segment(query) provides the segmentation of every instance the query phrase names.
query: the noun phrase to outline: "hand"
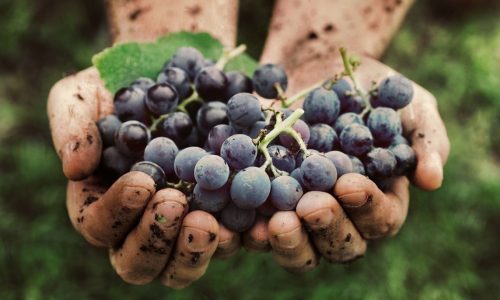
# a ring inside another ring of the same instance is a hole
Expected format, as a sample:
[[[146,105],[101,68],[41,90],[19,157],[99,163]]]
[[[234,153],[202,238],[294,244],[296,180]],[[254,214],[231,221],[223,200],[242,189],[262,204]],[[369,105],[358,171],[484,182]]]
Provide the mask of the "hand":
[[[67,207],[72,224],[87,241],[96,246],[109,248],[111,262],[117,272],[125,281],[135,284],[145,284],[157,277],[167,286],[175,288],[185,287],[202,276],[208,266],[209,260],[215,252],[223,258],[239,249],[239,236],[220,226],[212,215],[198,211],[188,213],[186,196],[177,190],[167,189],[156,191],[152,179],[141,172],[130,172],[122,176],[111,186],[106,185],[104,179],[91,175],[99,164],[102,150],[102,144],[95,121],[113,111],[112,95],[106,90],[95,68],[90,68],[60,80],[51,90],[48,101],[48,112],[54,146],[62,162],[64,173],[69,180],[67,192]],[[139,41],[149,41],[169,32],[183,31],[208,31],[227,46],[234,46],[236,31],[237,2],[229,0],[219,1],[215,3],[198,0],[171,2],[167,7],[162,0],[140,0],[132,2],[108,1],[108,13],[114,42]]]
[[[367,177],[352,173],[339,178],[333,190],[334,196],[323,192],[310,192],[305,194],[299,202],[295,212],[278,212],[269,221],[267,234],[274,255],[278,263],[288,270],[301,272],[314,267],[319,261],[318,253],[330,262],[347,262],[362,256],[366,250],[366,240],[377,239],[392,236],[398,232],[405,220],[408,211],[409,197],[409,180],[405,177],[398,177],[393,180],[387,191],[383,192]],[[418,160],[417,168],[412,180],[415,185],[426,190],[433,190],[440,187],[443,177],[442,169],[449,152],[449,143],[444,125],[437,110],[436,100],[430,93],[414,83],[414,97],[410,105],[400,112],[406,136],[410,138]],[[328,78],[342,70],[342,64],[339,58],[333,58],[329,60],[316,60],[302,64],[300,68],[289,73],[289,95],[312,84],[320,78]],[[396,72],[392,69],[368,57],[363,57],[361,66],[355,73],[357,80],[364,89],[369,88],[372,80],[378,81]]]

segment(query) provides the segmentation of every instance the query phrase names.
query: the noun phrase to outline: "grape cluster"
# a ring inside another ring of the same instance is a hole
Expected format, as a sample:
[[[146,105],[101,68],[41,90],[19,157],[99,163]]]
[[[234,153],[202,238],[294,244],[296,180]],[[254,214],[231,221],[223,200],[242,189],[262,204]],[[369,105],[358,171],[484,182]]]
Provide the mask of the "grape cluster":
[[[371,92],[369,101],[345,79],[328,80],[310,90],[305,97],[302,109],[293,110],[286,107],[287,75],[280,66],[272,64],[261,65],[250,78],[242,72],[234,71],[225,72],[222,65],[207,59],[195,48],[182,47],[166,62],[155,80],[143,77],[139,78],[117,91],[114,96],[114,113],[97,121],[103,143],[102,167],[117,177],[131,170],[144,172],[153,178],[158,189],[166,187],[178,188],[189,195],[191,209],[198,209],[214,214],[227,228],[241,233],[252,226],[258,213],[268,217],[277,210],[293,210],[305,191],[331,191],[338,177],[353,172],[364,174],[380,183],[392,176],[407,175],[416,165],[415,154],[402,134],[401,121],[396,110],[405,106],[411,101],[413,94],[411,81],[399,75],[386,78]],[[263,108],[255,93],[264,98],[276,99],[284,104],[282,108]]]

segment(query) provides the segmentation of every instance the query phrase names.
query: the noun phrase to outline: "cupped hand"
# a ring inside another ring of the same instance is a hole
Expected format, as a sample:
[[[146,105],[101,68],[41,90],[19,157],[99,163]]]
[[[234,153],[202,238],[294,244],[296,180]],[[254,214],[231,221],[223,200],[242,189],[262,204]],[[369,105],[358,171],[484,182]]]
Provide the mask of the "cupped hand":
[[[100,118],[113,112],[112,95],[105,89],[96,69],[90,68],[67,77],[56,83],[49,94],[48,105],[48,112],[54,145],[63,165],[64,173],[69,180],[67,191],[67,207],[71,222],[77,231],[90,243],[96,246],[109,248],[111,263],[120,277],[127,282],[135,284],[146,284],[159,276],[162,283],[173,288],[185,287],[202,276],[207,268],[212,255],[216,252],[223,257],[235,252],[239,249],[239,236],[226,229],[210,214],[199,211],[188,212],[188,202],[185,194],[173,189],[164,189],[157,191],[152,178],[142,172],[128,172],[110,186],[105,185],[106,180],[92,174],[99,164],[102,147],[100,135],[95,123]]]
[[[275,213],[268,222],[268,226],[260,225],[261,230],[253,234],[253,239],[260,241],[260,245],[265,245],[267,240],[277,262],[287,270],[298,272],[309,270],[317,265],[321,257],[330,262],[341,263],[352,261],[365,253],[368,240],[378,239],[395,235],[404,223],[408,212],[409,198],[409,180],[405,177],[395,177],[384,192],[367,177],[354,173],[348,173],[339,178],[331,193],[319,192],[306,192],[299,202],[295,211],[284,211]],[[447,159],[450,147],[445,127],[438,112],[436,100],[433,95],[418,85],[414,83],[414,96],[411,104],[401,111],[401,115],[405,136],[411,140],[418,162],[414,175],[410,179],[416,186],[426,190],[433,190],[440,187],[443,179],[443,167]],[[321,79],[331,78],[333,74],[339,74],[343,69],[340,58],[308,61],[289,72],[289,88],[286,94],[291,95]],[[365,57],[355,75],[361,87],[367,90],[373,81],[379,82],[384,78],[397,72],[389,67],[372,59]],[[296,108],[302,105],[298,102]]]

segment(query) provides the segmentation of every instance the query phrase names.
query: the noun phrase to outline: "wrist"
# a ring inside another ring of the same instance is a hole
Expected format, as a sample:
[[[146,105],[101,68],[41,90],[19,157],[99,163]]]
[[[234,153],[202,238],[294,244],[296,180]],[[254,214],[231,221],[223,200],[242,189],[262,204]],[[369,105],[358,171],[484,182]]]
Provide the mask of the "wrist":
[[[118,43],[134,41],[152,41],[161,36],[169,33],[181,31],[202,32],[207,32],[217,38],[227,47],[233,47],[236,40],[236,31],[238,2],[234,0],[210,1],[197,0],[181,1],[147,0],[125,1],[107,0],[107,11],[113,42]]]
[[[288,71],[295,69],[305,62],[312,60],[321,59],[331,53],[337,54],[338,48],[345,47],[350,52],[376,58],[380,57],[403,20],[406,13],[415,0],[399,1],[367,0],[363,1],[340,0],[335,2],[326,0],[312,0],[305,2],[300,2],[293,6],[284,0],[278,0],[275,7],[268,38],[262,56],[262,62],[282,63]]]

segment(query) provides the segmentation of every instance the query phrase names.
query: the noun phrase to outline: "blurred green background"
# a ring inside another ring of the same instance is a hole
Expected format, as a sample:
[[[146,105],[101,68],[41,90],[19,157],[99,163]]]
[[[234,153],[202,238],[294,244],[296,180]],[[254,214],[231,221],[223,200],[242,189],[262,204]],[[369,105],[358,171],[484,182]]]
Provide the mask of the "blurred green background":
[[[441,189],[432,193],[413,190],[408,220],[398,236],[390,240],[372,243],[364,259],[350,265],[323,265],[305,275],[291,275],[276,266],[269,254],[253,254],[245,251],[226,261],[214,261],[203,278],[184,291],[168,290],[157,283],[140,287],[125,284],[113,273],[105,250],[92,248],[72,229],[65,210],[65,181],[51,143],[45,108],[48,91],[52,84],[65,75],[89,66],[91,56],[109,44],[102,0],[71,1],[57,0],[0,0],[0,299],[323,299],[327,298],[368,299],[500,299],[500,135],[500,10],[494,1],[420,1],[413,9],[382,60],[435,93],[450,135],[452,150],[445,172],[445,182]],[[240,40],[248,44],[252,55],[257,58],[261,48],[273,2],[244,0],[241,6]]]

